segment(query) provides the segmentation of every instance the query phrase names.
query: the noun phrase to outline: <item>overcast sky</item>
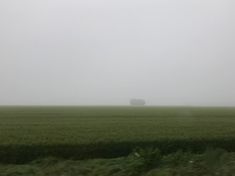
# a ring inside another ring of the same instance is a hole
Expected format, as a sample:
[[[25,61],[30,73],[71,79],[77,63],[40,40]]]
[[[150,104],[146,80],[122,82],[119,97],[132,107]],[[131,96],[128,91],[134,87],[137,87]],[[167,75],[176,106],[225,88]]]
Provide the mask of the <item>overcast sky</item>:
[[[170,105],[235,106],[235,0],[88,0],[0,0],[0,104],[5,105],[123,105],[128,104],[130,98],[144,98],[148,105]]]

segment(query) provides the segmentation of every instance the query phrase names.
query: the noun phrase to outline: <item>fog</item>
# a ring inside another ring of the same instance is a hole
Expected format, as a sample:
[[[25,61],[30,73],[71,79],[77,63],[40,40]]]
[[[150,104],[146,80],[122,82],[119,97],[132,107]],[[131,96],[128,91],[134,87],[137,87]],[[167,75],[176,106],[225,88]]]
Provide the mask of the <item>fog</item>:
[[[141,98],[146,100],[147,105],[173,105],[196,106],[235,106],[235,4],[234,0],[88,0],[0,0],[0,105],[127,105],[130,98]]]

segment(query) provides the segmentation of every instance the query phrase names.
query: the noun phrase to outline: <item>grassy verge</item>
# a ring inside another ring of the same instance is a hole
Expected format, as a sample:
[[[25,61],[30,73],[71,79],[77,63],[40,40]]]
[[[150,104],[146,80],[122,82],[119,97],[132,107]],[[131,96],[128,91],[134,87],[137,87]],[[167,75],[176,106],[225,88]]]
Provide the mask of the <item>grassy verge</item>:
[[[195,154],[195,153],[179,151],[168,154],[163,154],[158,148],[138,148],[125,157],[106,159],[74,160],[65,160],[51,157],[32,161],[32,162],[18,165],[14,164],[0,164],[0,170],[1,176],[18,176],[22,175],[27,176],[56,176],[60,175],[67,176],[81,175],[86,176],[158,176],[174,176],[178,175],[183,176],[196,176],[200,175],[209,176],[215,175],[224,176],[233,176],[235,172],[235,153],[226,151],[221,149],[207,150],[201,153]]]
[[[142,141],[136,142],[132,141],[115,143],[116,142],[108,143],[102,143],[83,145],[73,145],[69,144],[65,145],[14,145],[0,146],[0,163],[25,163],[36,159],[51,156],[49,157],[54,157],[66,159],[81,159],[104,158],[109,158],[125,156],[129,154],[134,148],[139,147],[148,147],[150,146],[159,148],[163,154],[166,154],[178,151],[178,150],[187,151],[198,153],[203,151],[209,148],[215,148],[219,147],[226,150],[231,152],[235,152],[235,140],[231,138],[227,139],[213,139],[209,140],[207,139],[195,140],[191,139],[181,140],[175,140],[149,141],[146,142]]]

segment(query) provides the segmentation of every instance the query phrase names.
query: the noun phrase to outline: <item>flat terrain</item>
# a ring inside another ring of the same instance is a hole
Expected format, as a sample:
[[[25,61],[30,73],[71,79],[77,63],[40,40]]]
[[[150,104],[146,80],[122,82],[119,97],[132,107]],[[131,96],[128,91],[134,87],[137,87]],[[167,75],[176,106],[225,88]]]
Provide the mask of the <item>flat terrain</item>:
[[[113,157],[126,155],[137,146],[156,146],[166,153],[180,149],[195,150],[202,150],[208,147],[219,147],[231,151],[235,151],[235,108],[203,108],[181,107],[82,107],[6,107],[0,107],[0,160],[3,162],[22,162],[40,157],[49,156],[47,155],[68,158],[72,157],[77,158]]]

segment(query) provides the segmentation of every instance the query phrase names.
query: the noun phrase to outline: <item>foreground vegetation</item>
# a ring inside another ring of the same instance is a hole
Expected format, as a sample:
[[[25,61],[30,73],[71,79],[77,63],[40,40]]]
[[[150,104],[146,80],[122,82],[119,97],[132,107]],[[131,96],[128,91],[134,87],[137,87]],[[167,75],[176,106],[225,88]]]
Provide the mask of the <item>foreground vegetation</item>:
[[[4,176],[76,176],[74,175],[83,176],[235,176],[235,153],[230,152],[230,153],[222,149],[208,150],[200,154],[195,154],[188,152],[179,151],[171,154],[164,155],[156,148],[147,148],[145,149],[137,149],[127,156],[113,159],[97,159],[77,161],[75,160],[63,160],[56,158],[51,158],[39,159],[26,164],[17,165],[13,164],[0,164],[0,175]]]
[[[208,147],[225,149],[230,152],[235,151],[235,108],[214,108],[164,107],[0,107],[0,162],[5,163],[24,163],[38,158],[47,157],[57,157],[67,159],[110,158],[124,156],[128,155],[136,146],[143,147],[153,146],[157,147],[165,154],[174,152],[180,149],[186,151],[198,152],[203,151]]]

